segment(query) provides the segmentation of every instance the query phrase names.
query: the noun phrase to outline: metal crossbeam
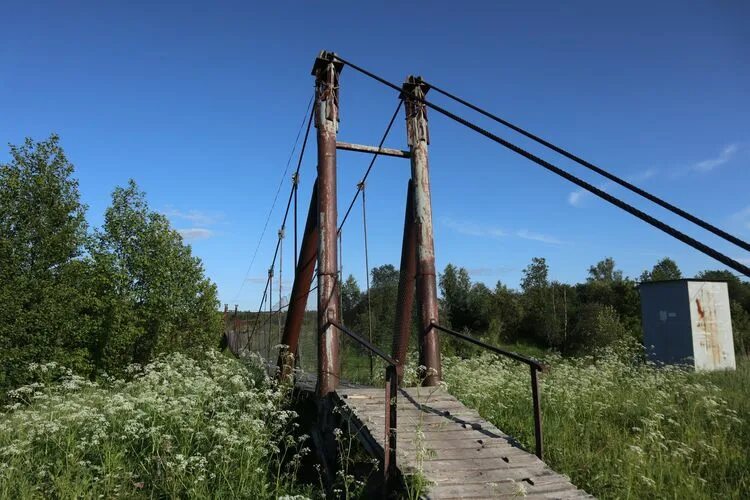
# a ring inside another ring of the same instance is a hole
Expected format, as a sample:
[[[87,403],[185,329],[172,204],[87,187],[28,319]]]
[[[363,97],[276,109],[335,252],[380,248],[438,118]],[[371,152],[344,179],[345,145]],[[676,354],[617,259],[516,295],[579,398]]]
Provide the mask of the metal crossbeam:
[[[336,142],[336,149],[351,151],[395,157],[404,158],[410,158],[411,155],[409,151],[400,150],[396,149],[371,146],[342,142]]]

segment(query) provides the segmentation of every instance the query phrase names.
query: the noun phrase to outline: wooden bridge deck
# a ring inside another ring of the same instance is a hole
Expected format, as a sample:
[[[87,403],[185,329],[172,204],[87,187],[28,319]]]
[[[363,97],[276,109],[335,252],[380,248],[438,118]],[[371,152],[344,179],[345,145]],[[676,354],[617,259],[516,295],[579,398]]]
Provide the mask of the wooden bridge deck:
[[[578,489],[564,476],[555,472],[535,456],[520,448],[512,438],[481,418],[477,412],[466,407],[455,398],[439,387],[401,388],[398,397],[398,466],[402,473],[409,474],[419,470],[430,484],[427,488],[427,497],[433,499],[464,498],[496,498],[526,496],[532,498],[592,498],[588,494]],[[384,392],[382,388],[356,387],[349,386],[338,389],[337,394],[343,410],[358,431],[358,438],[373,456],[383,457],[385,410]]]

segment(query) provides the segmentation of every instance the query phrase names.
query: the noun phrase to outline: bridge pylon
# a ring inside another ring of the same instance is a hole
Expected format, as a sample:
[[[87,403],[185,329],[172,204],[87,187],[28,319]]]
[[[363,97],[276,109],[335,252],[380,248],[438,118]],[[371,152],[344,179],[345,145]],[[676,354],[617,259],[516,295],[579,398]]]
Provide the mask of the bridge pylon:
[[[419,327],[419,352],[420,366],[425,366],[425,371],[422,375],[423,385],[432,386],[439,384],[442,375],[439,336],[433,325],[439,323],[431,199],[428,146],[429,142],[429,133],[426,107],[423,100],[430,87],[419,77],[409,76],[401,88],[405,104],[407,139],[410,150],[411,174],[411,186],[413,190],[413,221],[415,225],[416,263],[416,283]],[[402,266],[402,282],[406,279],[403,273],[409,271]],[[407,317],[402,311],[401,317]]]
[[[319,235],[318,252],[318,368],[317,395],[323,398],[334,391],[340,382],[340,332],[330,322],[340,322],[340,310],[338,278],[337,227],[337,190],[336,186],[337,164],[336,140],[339,122],[339,76],[343,64],[334,58],[335,54],[322,51],[316,59],[312,72],[315,77],[315,102],[314,119],[317,132],[318,182],[318,207],[317,211]]]

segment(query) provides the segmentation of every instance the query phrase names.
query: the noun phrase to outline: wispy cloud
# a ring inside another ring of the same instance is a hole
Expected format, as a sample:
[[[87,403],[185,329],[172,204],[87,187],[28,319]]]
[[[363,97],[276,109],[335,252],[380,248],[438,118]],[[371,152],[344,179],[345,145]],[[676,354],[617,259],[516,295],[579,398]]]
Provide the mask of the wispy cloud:
[[[506,274],[513,271],[517,271],[518,269],[510,267],[475,267],[473,268],[466,268],[469,275],[473,277],[491,277],[502,274]]]
[[[750,205],[735,213],[730,216],[730,220],[735,226],[739,226],[744,230],[750,230]]]
[[[481,225],[470,221],[459,221],[449,218],[442,218],[441,223],[446,227],[460,234],[479,237],[491,237],[498,238],[506,236],[506,232],[499,228],[485,225]]]
[[[730,161],[740,149],[740,145],[735,142],[724,147],[717,156],[698,162],[691,166],[690,170],[698,172],[708,172]]]
[[[210,238],[216,233],[208,229],[195,227],[197,228],[193,228],[177,229],[177,230],[182,236],[184,240],[188,241],[192,241]]]
[[[170,207],[163,211],[164,215],[170,218],[184,220],[188,221],[199,226],[206,226],[215,224],[219,222],[223,219],[223,215],[218,213],[213,213],[211,214],[196,210],[191,210],[185,211]]]
[[[182,236],[185,241],[193,241],[207,239],[216,235],[217,233],[208,227],[216,224],[223,219],[223,215],[219,213],[215,213],[211,214],[196,210],[180,210],[173,207],[169,207],[161,212],[172,220],[188,221],[194,227],[182,228],[176,229]]]
[[[458,220],[444,217],[440,219],[441,224],[447,228],[461,235],[476,237],[493,238],[515,237],[523,239],[541,242],[549,244],[560,244],[564,242],[553,236],[531,231],[527,229],[521,229],[509,232],[500,228],[493,226],[480,224],[475,222]]]
[[[575,207],[581,207],[586,199],[594,195],[590,192],[582,188],[576,190],[569,193],[568,198],[568,203]],[[596,187],[604,191],[607,191],[612,183],[603,183]]]
[[[574,207],[578,207],[582,206],[585,200],[593,195],[588,191],[582,188],[576,190],[569,193],[568,198],[568,203]],[[626,177],[625,180],[632,183],[643,182],[656,176],[659,172],[659,170],[655,168],[649,168]],[[600,190],[607,191],[616,185],[612,181],[607,181],[597,186]]]
[[[655,168],[649,168],[630,176],[626,179],[631,182],[639,182],[648,180],[652,178],[658,174],[659,170]]]
[[[527,230],[528,229],[522,229],[517,231],[516,231],[515,235],[520,238],[535,241],[551,244],[559,245],[564,243],[563,241],[553,236],[548,235]]]

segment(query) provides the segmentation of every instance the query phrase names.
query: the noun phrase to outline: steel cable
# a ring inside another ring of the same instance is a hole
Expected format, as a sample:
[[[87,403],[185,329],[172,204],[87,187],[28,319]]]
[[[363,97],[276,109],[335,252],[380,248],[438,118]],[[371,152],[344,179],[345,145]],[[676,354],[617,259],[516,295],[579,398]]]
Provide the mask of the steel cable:
[[[701,242],[613,196],[585,181],[494,134],[463,118],[427,100],[413,96],[408,96],[408,98],[421,103],[451,119],[509,149],[586,190],[690,246],[711,257],[750,278],[750,268]],[[338,56],[333,56],[340,61],[361,73],[399,92],[403,99],[402,89],[394,84]]]
[[[591,163],[564,149],[559,147],[524,129],[459,97],[428,82],[425,82],[431,89],[513,130],[593,171],[660,206],[735,245],[739,246],[745,250],[750,252],[750,243],[745,241],[674,205],[613,174],[606,170]]]

